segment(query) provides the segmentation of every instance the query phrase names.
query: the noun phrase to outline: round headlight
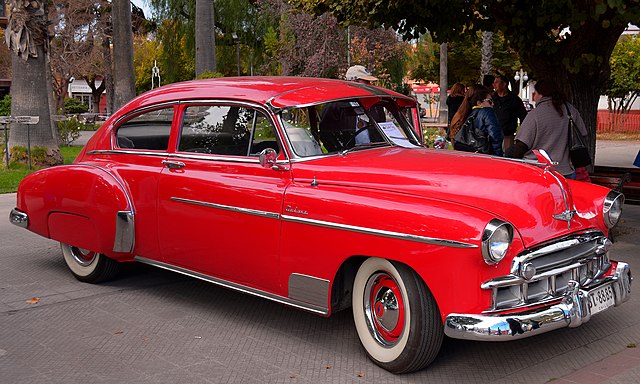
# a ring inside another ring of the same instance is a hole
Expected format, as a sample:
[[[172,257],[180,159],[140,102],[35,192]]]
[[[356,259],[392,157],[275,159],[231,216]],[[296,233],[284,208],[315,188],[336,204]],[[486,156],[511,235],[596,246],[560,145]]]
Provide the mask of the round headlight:
[[[624,195],[620,193],[615,191],[610,191],[605,198],[603,209],[603,216],[605,225],[609,228],[611,228],[616,225],[620,217],[622,210],[622,206],[624,202]]]
[[[513,239],[513,227],[508,223],[498,219],[494,219],[489,222],[485,228],[482,239],[482,254],[484,259],[487,264],[492,265],[497,263],[504,258]]]

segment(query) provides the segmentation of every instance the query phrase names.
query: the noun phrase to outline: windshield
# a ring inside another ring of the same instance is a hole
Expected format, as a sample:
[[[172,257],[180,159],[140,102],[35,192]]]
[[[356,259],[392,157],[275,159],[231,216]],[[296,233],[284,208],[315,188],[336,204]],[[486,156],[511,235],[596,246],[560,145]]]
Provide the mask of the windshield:
[[[280,114],[283,125],[296,155],[302,157],[316,156],[326,154],[338,153],[349,150],[378,146],[395,145],[410,148],[420,147],[419,140],[414,133],[404,114],[400,112],[397,105],[390,100],[381,100],[377,99],[376,103],[366,108],[357,100],[346,100],[330,102],[311,106],[285,109]]]

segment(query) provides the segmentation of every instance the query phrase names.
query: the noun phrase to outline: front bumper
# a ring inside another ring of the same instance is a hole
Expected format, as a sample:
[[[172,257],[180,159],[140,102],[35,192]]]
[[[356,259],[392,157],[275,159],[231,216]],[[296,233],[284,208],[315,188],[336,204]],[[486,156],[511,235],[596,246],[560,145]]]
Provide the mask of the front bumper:
[[[13,224],[23,228],[27,228],[28,224],[28,218],[27,214],[21,211],[16,208],[14,208],[10,213],[9,217],[9,221]]]
[[[548,308],[544,308],[521,314],[512,314],[505,316],[499,316],[471,314],[449,314],[445,320],[445,334],[451,338],[490,341],[508,341],[528,337],[566,327],[576,327],[590,320],[592,314],[589,304],[589,291],[582,290],[577,282],[571,281],[570,288],[563,297],[562,302]],[[592,288],[591,293],[594,289],[607,284],[611,284],[614,295],[614,306],[618,306],[627,301],[630,295],[632,276],[628,263],[618,262],[614,274],[603,279],[602,283]]]

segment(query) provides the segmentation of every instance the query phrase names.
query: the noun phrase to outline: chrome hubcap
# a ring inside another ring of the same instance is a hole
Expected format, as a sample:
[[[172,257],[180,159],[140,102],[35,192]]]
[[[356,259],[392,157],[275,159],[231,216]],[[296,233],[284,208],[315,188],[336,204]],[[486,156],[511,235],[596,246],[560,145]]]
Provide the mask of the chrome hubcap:
[[[371,334],[377,342],[386,347],[391,347],[396,344],[404,329],[404,307],[401,289],[390,274],[380,272],[371,276],[365,288],[365,295],[364,300],[365,312],[368,327]]]
[[[76,247],[71,247],[71,253],[75,261],[80,265],[85,267],[90,265],[93,263],[97,256],[95,252],[80,248]]]

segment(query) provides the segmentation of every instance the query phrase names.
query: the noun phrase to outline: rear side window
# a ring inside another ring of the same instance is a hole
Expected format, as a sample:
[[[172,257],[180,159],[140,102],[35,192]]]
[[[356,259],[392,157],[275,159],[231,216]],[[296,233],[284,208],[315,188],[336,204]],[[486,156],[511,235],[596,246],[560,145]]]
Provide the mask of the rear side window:
[[[154,150],[167,151],[169,139],[174,112],[174,107],[169,107],[146,112],[136,116],[126,121],[119,126],[116,133],[117,147],[124,149],[133,149]]]
[[[272,148],[279,151],[275,133],[269,119],[262,113],[253,109],[239,106],[212,105],[189,106],[185,110],[183,124],[178,148],[179,152],[190,152],[222,155],[243,156],[256,155],[265,148]]]

